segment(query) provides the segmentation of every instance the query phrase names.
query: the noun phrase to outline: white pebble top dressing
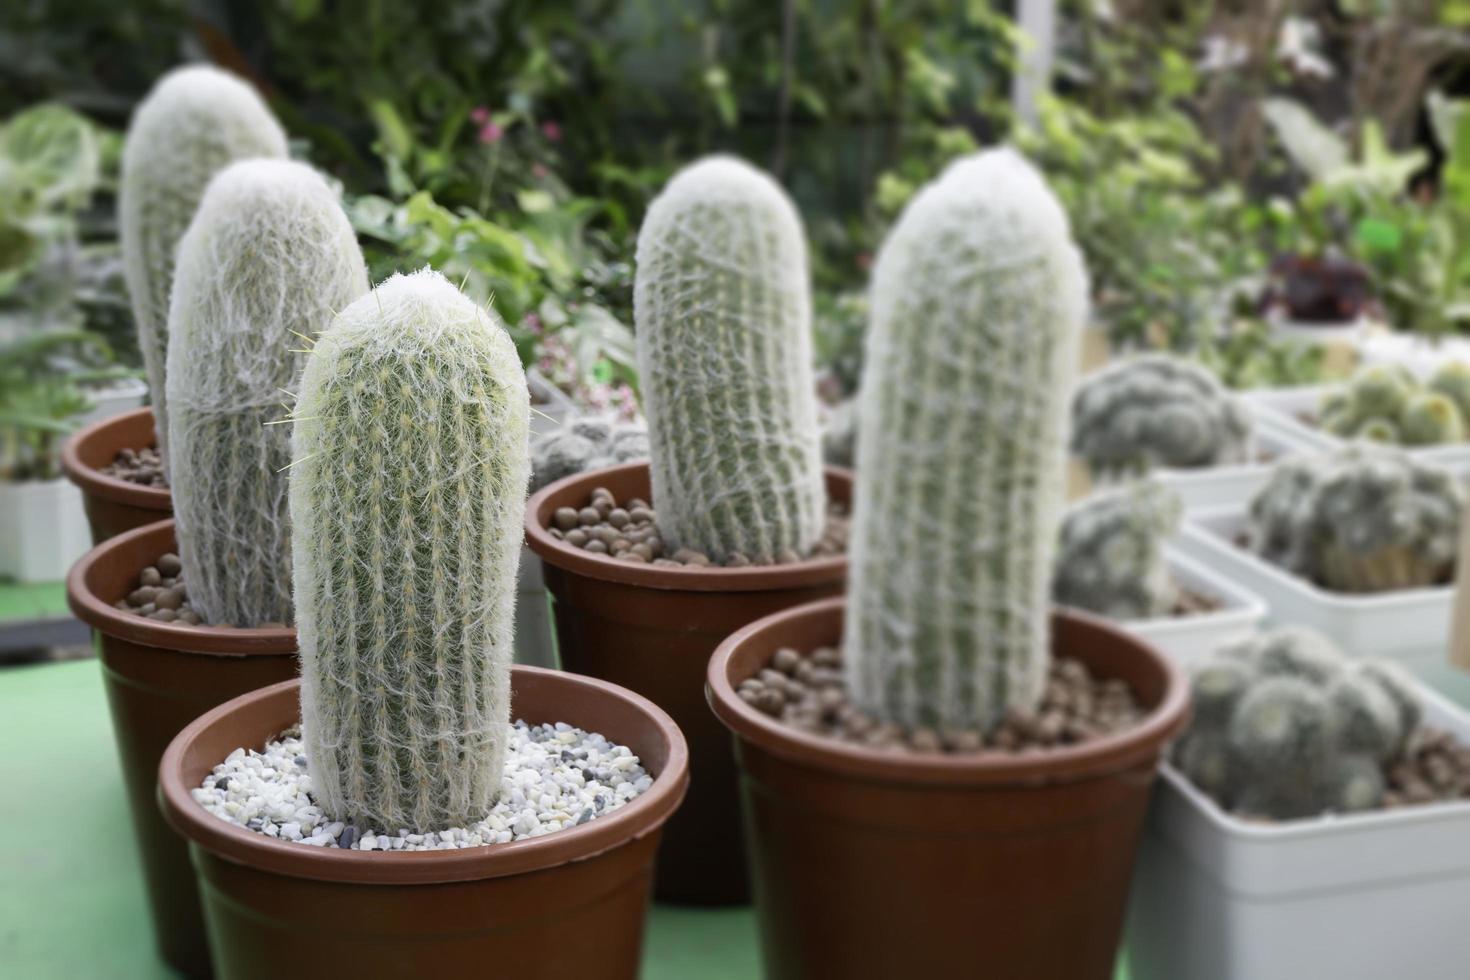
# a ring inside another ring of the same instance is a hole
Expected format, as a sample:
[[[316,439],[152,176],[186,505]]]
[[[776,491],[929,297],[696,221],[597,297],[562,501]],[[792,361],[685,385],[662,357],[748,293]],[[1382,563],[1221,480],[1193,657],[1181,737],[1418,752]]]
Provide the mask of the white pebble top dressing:
[[[529,726],[518,720],[511,727],[499,798],[488,816],[471,826],[446,828],[421,835],[402,828],[368,828],[326,819],[312,794],[311,779],[299,730],[291,729],[268,742],[263,752],[236,748],[191,794],[197,803],[220,818],[268,836],[315,846],[390,851],[447,850],[523,840],[584,823],[618,809],[653,785],[653,779],[630,749],[564,723]]]

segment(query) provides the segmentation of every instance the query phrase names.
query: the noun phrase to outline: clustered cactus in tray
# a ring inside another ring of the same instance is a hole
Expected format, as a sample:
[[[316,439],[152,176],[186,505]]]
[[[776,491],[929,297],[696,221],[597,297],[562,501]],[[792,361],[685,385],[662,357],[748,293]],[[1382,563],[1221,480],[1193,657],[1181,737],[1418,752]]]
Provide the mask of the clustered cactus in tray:
[[[1252,423],[1247,409],[1207,368],[1184,358],[1165,354],[1147,354],[1113,364],[1088,376],[1078,388],[1072,407],[1072,452],[1088,464],[1094,475],[1107,478],[1144,472],[1157,467],[1192,469],[1246,462],[1251,448]]]
[[[1358,438],[1380,443],[1419,446],[1464,442],[1470,435],[1470,366],[1455,362],[1443,365],[1423,384],[1407,369],[1397,364],[1379,364],[1360,369],[1346,385],[1324,396],[1317,417],[1322,430],[1342,438]]]
[[[987,730],[1011,708],[1035,709],[1048,673],[1051,576],[1064,494],[1067,406],[1086,309],[1086,274],[1059,204],[1031,165],[1012,151],[998,150],[959,160],[910,203],[876,259],[863,385],[844,664],[852,699],[866,713],[899,725]]]
[[[125,264],[125,275],[153,404],[160,449],[167,450],[167,363],[170,295],[173,283],[176,250],[212,177],[230,163],[250,158],[287,158],[287,136],[253,88],[231,74],[206,66],[191,66],[175,70],[163,77],[139,106],[130,125],[123,151],[119,196],[119,233]]]
[[[531,490],[537,490],[564,477],[587,471],[649,458],[649,440],[646,424],[635,421],[624,421],[598,416],[587,416],[570,420],[562,427],[546,434],[533,437],[530,451],[532,468]]]
[[[669,550],[693,549],[720,563],[736,552],[759,564],[809,554],[822,536],[827,513],[812,355],[808,261],[801,222],[790,200],[771,178],[738,159],[712,156],[679,172],[650,206],[638,237],[635,294],[638,358],[651,453],[651,483],[660,534]]]
[[[1283,628],[1222,648],[1192,672],[1194,719],[1188,733],[1174,746],[1173,761],[1190,780],[1224,807],[1246,816],[1284,820],[1375,808],[1384,803],[1386,769],[1402,756],[1420,722],[1421,708],[1407,678],[1391,663],[1368,660],[1350,661],[1318,634],[1299,628]]]
[[[1092,495],[1069,508],[1062,522],[1052,593],[1056,602],[1120,620],[1141,620],[1169,615],[1179,604],[1180,591],[1164,555],[1164,542],[1176,531],[1183,511],[1179,497],[1157,483],[1144,482]]]
[[[1335,591],[1361,593],[1430,586],[1447,582],[1452,578],[1465,493],[1453,473],[1437,465],[1415,459],[1401,450],[1358,442],[1328,456],[1291,458],[1276,465],[1266,486],[1251,501],[1249,511],[1249,545],[1256,553],[1287,570]]]

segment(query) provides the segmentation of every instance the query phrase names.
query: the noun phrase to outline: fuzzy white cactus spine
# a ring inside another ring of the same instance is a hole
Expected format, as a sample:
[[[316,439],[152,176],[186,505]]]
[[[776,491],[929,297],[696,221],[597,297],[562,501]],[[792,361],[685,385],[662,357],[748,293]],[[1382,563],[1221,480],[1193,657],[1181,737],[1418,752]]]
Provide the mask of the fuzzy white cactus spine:
[[[857,480],[844,660],[848,683],[859,706],[887,721],[905,725],[986,729],[1011,707],[1033,708],[1042,691],[1049,660],[1050,579],[1063,498],[1068,402],[1086,308],[1086,276],[1062,209],[1037,172],[1014,150],[994,150],[959,160],[912,200],[880,251],[874,273],[859,427]]]
[[[679,172],[650,207],[638,238],[635,295],[639,365],[650,439],[652,488],[662,538],[672,548],[694,548],[721,562],[736,551],[759,563],[806,555],[819,540],[825,521],[825,494],[811,349],[811,316],[806,248],[800,220],[787,195],[766,175],[738,159],[713,156]]]
[[[528,462],[529,393],[514,345],[500,322],[431,270],[394,277],[345,309],[309,357],[298,398],[290,486],[297,620],[303,666],[302,720],[314,790],[327,814],[392,829],[435,830],[484,818],[498,792],[508,731],[514,600]]]
[[[208,183],[215,174],[233,161],[258,157],[285,158],[288,152],[286,135],[255,90],[235,76],[205,65],[175,69],[162,78],[138,107],[129,126],[123,150],[119,198],[119,227],[126,279],[153,404],[160,448],[166,449],[167,428],[166,373],[168,315],[177,244],[188,227]]]
[[[179,249],[170,314],[167,383],[173,500],[180,554],[188,573],[190,601],[208,623],[244,627],[293,620],[286,469],[291,461],[291,434],[281,406],[295,393],[305,357],[301,351],[330,324],[337,312],[368,291],[365,263],[352,228],[331,187],[311,167],[290,161],[261,159],[231,164],[212,180]]]

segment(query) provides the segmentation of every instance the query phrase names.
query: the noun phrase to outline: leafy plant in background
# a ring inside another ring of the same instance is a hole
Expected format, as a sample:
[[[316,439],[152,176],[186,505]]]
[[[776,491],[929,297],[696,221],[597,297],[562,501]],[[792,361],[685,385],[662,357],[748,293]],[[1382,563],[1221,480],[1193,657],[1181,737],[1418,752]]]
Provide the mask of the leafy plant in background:
[[[0,480],[47,480],[57,478],[59,445],[76,427],[76,417],[91,408],[87,387],[134,376],[134,372],[115,364],[111,349],[101,336],[82,330],[43,331],[0,345]]]

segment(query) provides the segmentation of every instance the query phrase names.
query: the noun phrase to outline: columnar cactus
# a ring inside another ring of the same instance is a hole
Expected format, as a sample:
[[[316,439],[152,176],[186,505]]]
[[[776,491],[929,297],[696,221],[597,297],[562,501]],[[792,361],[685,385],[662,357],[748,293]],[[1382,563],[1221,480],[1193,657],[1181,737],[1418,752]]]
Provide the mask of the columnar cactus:
[[[1086,308],[1086,275],[1060,205],[1030,163],[1012,150],[996,150],[958,160],[912,200],[882,248],[875,267],[859,423],[857,477],[844,662],[849,687],[860,708],[889,722],[910,726],[985,730],[1010,708],[1034,709],[1042,692],[1049,662],[1050,587],[1064,487],[1067,408]]]
[[[315,796],[332,818],[368,820],[374,827],[431,831],[483,819],[499,790],[508,730],[513,607],[528,463],[529,394],[514,345],[497,317],[472,303],[435,272],[393,277],[345,309],[308,358],[297,405],[290,487],[297,620],[302,661],[302,723]]]
[[[1272,562],[1328,588],[1346,592],[1373,592],[1433,585],[1451,578],[1465,494],[1452,474],[1435,464],[1415,460],[1401,450],[1358,442],[1328,457],[1289,459],[1277,464],[1267,484],[1250,504],[1250,541],[1252,549]]]
[[[1245,462],[1250,444],[1251,419],[1241,403],[1205,368],[1186,359],[1165,354],[1150,354],[1112,364],[1087,377],[1079,387],[1072,408],[1072,450],[1099,476],[1142,473],[1155,467],[1197,468]]]
[[[649,458],[648,429],[641,422],[621,422],[595,417],[573,419],[561,428],[540,436],[533,436],[531,446],[532,478],[530,487],[534,491],[564,477],[591,470]]]
[[[1163,544],[1176,531],[1183,508],[1177,495],[1156,483],[1143,483],[1086,497],[1067,511],[1062,524],[1053,588],[1054,601],[1120,620],[1148,619],[1168,615],[1178,604],[1179,590],[1165,559]]]
[[[288,150],[285,133],[254,90],[237,77],[211,67],[193,66],[174,70],[161,79],[136,110],[127,133],[122,156],[119,196],[119,229],[127,283],[154,408],[160,450],[166,446],[167,431],[166,370],[169,304],[177,247],[211,178],[227,164],[252,157],[286,158]]]
[[[1223,806],[1247,816],[1284,820],[1380,806],[1385,788],[1384,767],[1401,757],[1419,723],[1420,709],[1409,683],[1397,668],[1385,662],[1349,662],[1322,636],[1300,628],[1285,628],[1222,649],[1196,668],[1191,677],[1195,712],[1191,728],[1174,748],[1174,761],[1191,781]]]
[[[638,359],[650,438],[652,489],[661,536],[671,549],[692,548],[722,563],[735,551],[758,563],[805,556],[820,539],[825,521],[825,495],[811,349],[809,279],[802,225],[790,201],[771,178],[735,158],[717,157],[700,161],[677,174],[650,207],[638,238],[635,295]]]
[[[179,248],[170,315],[167,387],[174,505],[180,554],[189,575],[190,601],[208,623],[246,627],[292,620],[286,468],[292,460],[289,425],[281,425],[283,396],[295,393],[304,358],[301,349],[326,328],[337,312],[369,289],[364,260],[350,223],[325,180],[304,164],[275,160],[253,160],[230,165],[213,179]]]

